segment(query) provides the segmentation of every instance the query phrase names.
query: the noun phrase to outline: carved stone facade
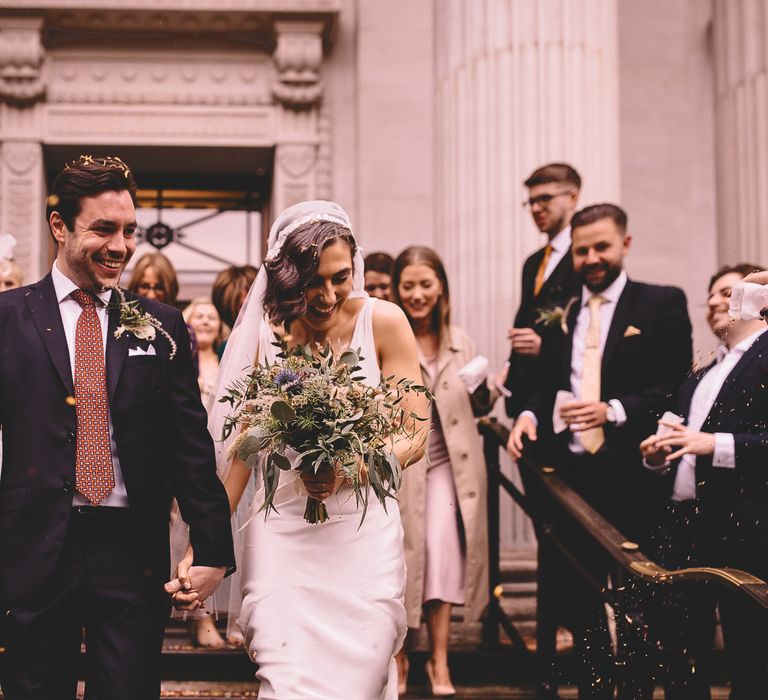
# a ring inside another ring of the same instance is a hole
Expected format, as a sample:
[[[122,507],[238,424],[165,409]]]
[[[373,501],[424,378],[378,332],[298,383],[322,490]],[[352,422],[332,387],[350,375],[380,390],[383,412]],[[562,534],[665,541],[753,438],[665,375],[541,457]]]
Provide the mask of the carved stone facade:
[[[339,10],[337,0],[223,0],[219,2],[188,0],[172,3],[118,0],[79,3],[76,8],[61,0],[7,1],[0,10],[0,141],[3,145],[0,225],[20,240],[18,252],[29,277],[35,278],[47,268],[47,228],[40,213],[44,210],[44,153],[65,146],[143,148],[158,146],[214,149],[249,148],[274,154],[271,209],[278,209],[300,199],[331,195],[330,158],[328,153],[330,108],[324,107],[322,123],[318,116],[323,94],[322,66]],[[12,14],[18,8],[35,16],[18,17]],[[317,156],[321,140],[326,144],[321,161]],[[29,167],[17,173],[22,163]]]
[[[41,38],[42,19],[38,18],[12,17],[0,17],[0,100],[21,107],[27,106],[42,98],[45,92],[44,53]]]

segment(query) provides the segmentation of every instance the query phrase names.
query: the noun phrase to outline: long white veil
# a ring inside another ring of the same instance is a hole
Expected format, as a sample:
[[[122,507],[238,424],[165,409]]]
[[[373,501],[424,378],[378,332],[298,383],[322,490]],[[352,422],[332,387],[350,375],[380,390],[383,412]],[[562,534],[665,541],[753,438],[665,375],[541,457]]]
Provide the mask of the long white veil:
[[[218,372],[214,404],[209,413],[208,428],[214,440],[218,475],[222,481],[226,479],[231,462],[228,455],[230,446],[237,437],[234,430],[227,440],[221,440],[225,420],[233,408],[228,403],[219,401],[229,388],[251,368],[262,357],[264,344],[272,343],[274,338],[269,321],[265,318],[264,299],[267,286],[267,267],[262,265],[240,311],[226,346]],[[266,260],[274,260],[293,231],[310,222],[325,221],[336,223],[352,232],[350,219],[342,207],[335,202],[320,200],[300,202],[286,209],[277,217],[270,230]],[[242,561],[243,537],[242,529],[249,519],[254,491],[254,479],[251,479],[233,518],[233,533],[238,570],[221,585],[212,600],[212,606],[217,613],[228,613],[228,636],[235,628],[235,623],[242,601],[239,565]],[[353,264],[353,290],[349,297],[364,297],[364,266],[362,250],[357,244]]]

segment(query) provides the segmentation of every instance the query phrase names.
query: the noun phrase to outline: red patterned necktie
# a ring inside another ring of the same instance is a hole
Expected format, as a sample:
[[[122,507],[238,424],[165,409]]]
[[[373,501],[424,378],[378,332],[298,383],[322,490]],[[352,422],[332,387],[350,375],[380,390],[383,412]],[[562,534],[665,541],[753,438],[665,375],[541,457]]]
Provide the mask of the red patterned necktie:
[[[96,506],[107,497],[115,486],[109,431],[109,408],[105,377],[104,347],[101,326],[96,310],[94,295],[77,289],[71,295],[83,308],[77,322],[75,337],[75,390],[77,425],[76,472],[76,489]]]

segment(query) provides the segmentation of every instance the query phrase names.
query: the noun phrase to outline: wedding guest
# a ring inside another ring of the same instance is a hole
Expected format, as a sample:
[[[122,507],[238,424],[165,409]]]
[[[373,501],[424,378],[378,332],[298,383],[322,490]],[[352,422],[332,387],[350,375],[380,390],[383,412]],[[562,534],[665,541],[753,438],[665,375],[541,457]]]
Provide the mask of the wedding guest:
[[[214,281],[211,293],[211,299],[219,314],[221,320],[225,327],[224,334],[225,338],[234,326],[240,310],[251,286],[256,278],[258,272],[257,268],[251,265],[231,266],[219,272]],[[221,360],[226,345],[226,339],[217,346],[217,354]]]
[[[391,290],[392,278],[393,258],[386,253],[380,252],[374,252],[366,256],[364,260],[365,270],[365,290],[371,296],[386,300],[390,300],[392,295],[392,288]]]
[[[474,343],[464,331],[450,322],[450,298],[448,281],[443,263],[435,252],[427,247],[413,246],[404,250],[396,259],[393,270],[393,299],[405,312],[418,342],[423,383],[431,388],[435,397],[427,458],[406,470],[399,499],[404,528],[407,565],[406,607],[409,628],[419,628],[423,609],[426,618],[431,650],[426,670],[433,695],[455,695],[449,672],[447,650],[452,606],[463,605],[465,621],[480,620],[488,602],[487,521],[486,502],[487,480],[482,444],[474,417],[488,412],[499,393],[489,390],[484,370],[479,376],[466,378],[471,360],[477,362],[477,353]],[[399,654],[399,691],[405,693],[408,668],[407,655]]]
[[[764,471],[768,455],[768,397],[763,386],[768,372],[768,330],[762,318],[735,320],[728,317],[731,289],[760,267],[748,263],[723,267],[710,278],[707,301],[707,322],[721,343],[712,360],[693,372],[681,386],[678,411],[684,422],[662,422],[667,434],[650,436],[640,445],[648,468],[656,472],[670,498],[656,522],[648,555],[666,568],[729,567],[743,570],[768,581],[768,559],[765,544],[768,539],[768,477]],[[715,611],[718,601],[726,653],[734,659],[731,681],[731,700],[762,697],[768,680],[768,662],[763,625],[749,606],[734,596],[716,598],[713,591],[692,586],[653,594],[649,616],[651,629],[666,647],[687,650],[687,657],[674,664],[665,682],[666,700],[710,700],[710,668],[700,657],[711,650],[716,624]]]
[[[547,238],[547,244],[528,257],[523,265],[521,284],[521,301],[512,327],[507,334],[510,344],[509,366],[505,386],[511,392],[505,402],[508,415],[514,419],[518,415],[537,386],[537,377],[540,366],[541,334],[545,328],[536,322],[541,310],[565,306],[568,300],[578,293],[579,283],[574,273],[571,255],[571,218],[576,210],[581,188],[581,178],[577,170],[567,163],[549,163],[534,170],[524,182],[529,194],[523,205],[529,208],[535,225]]]
[[[209,298],[205,297],[200,297],[191,301],[189,305],[183,310],[183,317],[195,333],[198,349],[199,383],[204,406],[209,409],[213,402],[219,363],[219,359],[216,349],[223,340],[223,326],[218,311]]]
[[[127,286],[129,290],[143,297],[156,300],[171,305],[175,305],[177,299],[179,288],[176,272],[170,260],[161,253],[157,252],[144,254],[136,263]]]
[[[563,318],[555,319],[542,347],[541,385],[513,426],[508,447],[515,460],[533,443],[541,444],[563,480],[626,536],[643,542],[645,519],[662,496],[643,466],[636,446],[653,430],[664,411],[674,407],[674,397],[692,363],[691,330],[684,293],[678,288],[630,281],[623,265],[633,240],[627,229],[627,214],[615,204],[595,204],[582,209],[572,217],[572,263],[582,288]],[[558,618],[568,621],[580,660],[579,698],[613,698],[613,660],[602,598],[566,562],[553,560],[549,586]],[[601,550],[590,543],[578,543],[585,564],[598,581],[606,581],[609,566]]]

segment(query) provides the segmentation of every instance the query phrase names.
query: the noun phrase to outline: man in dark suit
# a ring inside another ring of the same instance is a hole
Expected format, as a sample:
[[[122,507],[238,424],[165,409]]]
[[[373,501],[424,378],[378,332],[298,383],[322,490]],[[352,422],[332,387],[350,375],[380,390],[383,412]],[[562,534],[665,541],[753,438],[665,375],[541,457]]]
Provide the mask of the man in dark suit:
[[[529,207],[536,227],[548,238],[546,245],[527,258],[522,269],[521,300],[512,328],[507,333],[511,348],[505,386],[510,393],[506,400],[507,415],[516,418],[535,389],[540,365],[539,361],[542,327],[537,321],[541,310],[564,306],[571,297],[577,293],[580,285],[574,273],[570,252],[571,242],[571,218],[576,208],[581,186],[581,177],[573,167],[564,163],[550,163],[535,170],[523,183],[528,189],[528,198],[524,204]]]
[[[640,444],[648,469],[656,471],[669,497],[655,524],[648,554],[668,569],[696,566],[733,567],[768,581],[768,471],[768,393],[764,390],[768,375],[768,335],[764,319],[734,320],[729,317],[729,302],[732,288],[758,267],[746,263],[720,269],[709,282],[707,322],[721,343],[712,362],[695,372],[681,386],[678,411],[685,423],[665,422],[668,434],[650,436]],[[715,630],[715,607],[718,602],[712,591],[693,586],[657,592],[651,600],[650,628],[667,648],[688,651],[688,658],[673,661],[665,686],[667,700],[710,700],[709,664],[695,658],[711,649]],[[763,625],[753,609],[736,597],[724,596],[718,601],[726,651],[735,663],[732,675],[731,700],[762,697],[768,680],[768,662]]]
[[[85,631],[87,697],[99,700],[145,700],[159,697],[159,664],[163,633],[171,602],[162,585],[169,579],[169,505],[175,495],[189,528],[195,554],[194,579],[198,605],[234,564],[227,497],[216,475],[213,448],[193,369],[185,323],[177,309],[149,300],[125,301],[114,287],[136,246],[135,185],[131,171],[120,159],[85,157],[69,164],[53,182],[47,218],[58,249],[51,273],[38,283],[0,295],[0,419],[2,423],[3,467],[0,479],[0,632],[5,650],[0,656],[0,684],[7,700],[66,700],[75,698],[80,645]]]
[[[574,270],[583,284],[578,297],[561,322],[557,319],[543,342],[541,386],[514,424],[508,447],[514,458],[522,456],[523,438],[546,445],[549,456],[563,478],[595,508],[627,536],[642,539],[644,518],[656,497],[637,448],[664,411],[674,406],[674,394],[691,366],[691,329],[684,293],[678,289],[629,281],[622,264],[631,244],[625,211],[613,204],[597,204],[582,209],[572,218],[572,253]],[[579,698],[612,698],[612,660],[601,598],[565,565],[560,567],[561,606],[574,634],[575,649],[584,657]],[[585,547],[583,560],[597,581],[605,581],[608,568],[600,551]],[[563,430],[555,435],[555,423],[562,423]]]

